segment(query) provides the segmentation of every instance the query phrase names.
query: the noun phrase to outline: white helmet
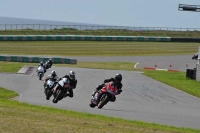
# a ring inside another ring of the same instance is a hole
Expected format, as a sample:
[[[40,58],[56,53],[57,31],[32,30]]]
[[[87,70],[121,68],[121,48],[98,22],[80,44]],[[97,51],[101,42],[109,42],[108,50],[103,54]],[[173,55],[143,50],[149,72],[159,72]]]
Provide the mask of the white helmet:
[[[69,78],[71,79],[75,79],[75,75],[76,75],[74,71],[70,71],[69,74]]]
[[[57,74],[56,73],[56,71],[52,70],[51,74],[54,78]]]
[[[64,78],[62,79],[64,84],[69,84],[70,82],[68,78]]]

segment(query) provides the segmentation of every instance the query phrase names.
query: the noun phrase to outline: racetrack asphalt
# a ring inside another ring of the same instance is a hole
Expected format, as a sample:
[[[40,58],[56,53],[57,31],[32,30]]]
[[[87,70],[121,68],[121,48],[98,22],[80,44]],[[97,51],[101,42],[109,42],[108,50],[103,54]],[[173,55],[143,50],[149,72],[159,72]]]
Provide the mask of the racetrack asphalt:
[[[173,55],[169,56],[114,56],[116,57],[110,56],[77,56],[79,57],[73,56],[69,56],[68,58],[78,59],[78,62],[129,62],[138,63],[137,68],[142,68],[146,67],[155,68],[155,65],[157,65],[156,69],[157,68],[162,69],[167,69],[183,71],[185,72],[187,68],[188,69],[192,69],[196,68],[196,66],[197,60],[192,60],[192,56],[194,55]],[[171,63],[171,68],[170,66]]]
[[[127,119],[132,120],[139,120],[147,122],[150,122],[179,127],[187,127],[196,129],[200,129],[200,98],[195,97],[162,83],[142,75],[142,73],[133,71],[110,70],[96,69],[77,68],[63,67],[51,67],[47,72],[43,78],[47,76],[53,69],[57,71],[59,77],[63,76],[71,70],[75,71],[78,82],[77,87],[74,91],[74,97],[72,98],[67,97],[55,104],[52,102],[53,96],[49,101],[45,99],[45,95],[43,92],[43,81],[40,81],[36,74],[30,75],[16,74],[12,74],[0,73],[0,86],[14,91],[20,94],[20,96],[13,99],[23,102],[39,105],[48,106],[52,106],[58,108],[77,111],[82,112],[86,112],[95,114],[99,114]],[[94,108],[90,108],[89,104],[91,97],[92,90],[94,90],[97,85],[101,84],[104,79],[112,77],[117,73],[121,73],[123,76],[123,91],[120,95],[116,96],[117,98],[116,102],[110,102],[101,109]],[[121,58],[111,57],[105,58],[102,57],[95,60],[98,61],[107,61],[111,60],[114,61],[121,59],[125,61],[129,59],[127,57]],[[140,57],[130,57],[131,61],[136,62],[132,59],[138,58]],[[87,61],[96,61],[91,57],[93,59],[87,59]],[[151,57],[142,57],[141,60],[145,58],[144,60]],[[87,57],[76,58],[82,62],[81,58],[85,58]],[[187,61],[196,63],[196,61]],[[184,63],[184,59],[179,59],[183,61]],[[142,62],[139,59],[138,62]],[[188,64],[191,65],[196,65],[194,64]],[[168,57],[164,57],[165,59]],[[149,60],[145,61],[148,62]]]

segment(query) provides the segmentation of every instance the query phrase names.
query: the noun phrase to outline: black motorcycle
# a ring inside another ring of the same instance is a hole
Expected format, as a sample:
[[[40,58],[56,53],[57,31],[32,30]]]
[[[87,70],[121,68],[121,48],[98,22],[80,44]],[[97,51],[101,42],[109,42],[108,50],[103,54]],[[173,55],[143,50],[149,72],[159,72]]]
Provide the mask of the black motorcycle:
[[[191,58],[197,60],[198,58],[198,53],[197,53]]]
[[[44,64],[46,69],[48,69],[52,67],[52,66],[53,65],[48,62],[47,62]]]
[[[49,100],[53,93],[53,89],[55,86],[55,81],[52,79],[48,79],[50,80],[47,80],[46,84],[44,86],[45,92],[44,90],[46,97],[46,99]]]

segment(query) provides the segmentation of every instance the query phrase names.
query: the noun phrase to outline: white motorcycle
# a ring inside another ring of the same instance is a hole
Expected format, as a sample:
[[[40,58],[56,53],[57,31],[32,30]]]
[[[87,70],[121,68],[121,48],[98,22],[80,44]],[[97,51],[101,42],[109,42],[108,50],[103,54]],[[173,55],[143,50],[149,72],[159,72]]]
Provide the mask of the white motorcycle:
[[[47,101],[48,100],[49,100],[53,93],[53,89],[55,86],[55,82],[51,79],[49,79],[46,83],[46,85],[44,87]]]
[[[38,76],[39,76],[39,80],[41,80],[44,75],[44,68],[40,66],[39,66],[37,70]]]

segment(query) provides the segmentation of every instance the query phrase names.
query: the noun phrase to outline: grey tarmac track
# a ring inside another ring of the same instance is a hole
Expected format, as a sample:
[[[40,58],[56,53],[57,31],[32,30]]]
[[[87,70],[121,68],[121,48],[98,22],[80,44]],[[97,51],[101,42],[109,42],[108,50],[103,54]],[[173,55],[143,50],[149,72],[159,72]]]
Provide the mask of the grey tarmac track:
[[[80,62],[131,62],[138,63],[137,68],[142,68],[146,67],[155,68],[155,63],[157,66],[157,68],[162,69],[169,69],[183,71],[185,72],[187,68],[188,69],[192,69],[196,68],[196,66],[197,60],[192,60],[192,56],[194,55],[173,55],[169,56],[114,56],[116,57],[110,56],[83,56],[79,57],[73,56],[67,57],[70,58],[77,59],[79,63]],[[170,66],[171,63],[171,68]],[[187,64],[188,66],[185,65]]]
[[[71,68],[69,67],[53,67],[49,69],[45,75],[45,77],[49,74],[51,70],[56,70],[59,77],[60,77],[67,73],[71,70],[75,70],[77,74],[78,83],[77,87],[74,91],[74,97],[72,98],[67,97],[55,104],[52,101],[52,97],[48,102],[45,98],[45,94],[43,92],[43,81],[40,81],[35,72],[32,76],[27,76],[19,74],[12,74],[0,73],[0,86],[4,87],[8,89],[13,90],[20,94],[20,96],[13,99],[18,100],[19,101],[38,105],[49,106],[64,109],[91,113],[117,117],[132,120],[139,120],[147,122],[159,123],[159,124],[175,126],[180,127],[188,127],[198,129],[200,129],[200,99],[185,93],[174,88],[152,79],[145,76],[138,72],[130,71],[105,70],[97,69]],[[90,108],[89,104],[91,97],[92,90],[95,89],[96,85],[101,84],[105,78],[109,78],[116,73],[121,73],[123,76],[123,92],[117,96],[117,99],[115,103],[110,102],[101,109],[94,108]]]

